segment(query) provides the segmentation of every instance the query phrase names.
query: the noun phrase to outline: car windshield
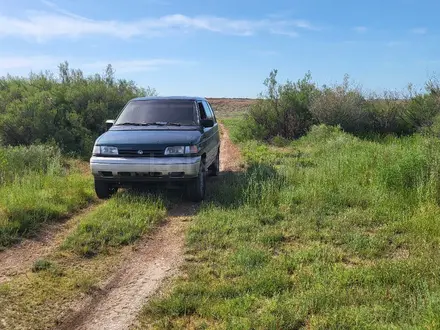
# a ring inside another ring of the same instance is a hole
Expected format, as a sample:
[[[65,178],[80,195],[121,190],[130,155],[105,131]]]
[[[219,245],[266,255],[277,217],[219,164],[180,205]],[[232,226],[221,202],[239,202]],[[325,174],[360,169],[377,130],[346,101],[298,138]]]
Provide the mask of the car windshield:
[[[115,123],[115,125],[196,125],[195,106],[195,102],[190,100],[137,100],[135,101],[131,101],[125,108]]]

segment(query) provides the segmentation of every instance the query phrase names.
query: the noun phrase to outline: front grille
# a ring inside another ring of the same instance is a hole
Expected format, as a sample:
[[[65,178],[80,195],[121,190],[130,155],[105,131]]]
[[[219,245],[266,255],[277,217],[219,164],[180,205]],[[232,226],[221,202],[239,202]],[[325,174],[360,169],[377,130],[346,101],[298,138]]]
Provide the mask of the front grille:
[[[159,157],[164,156],[164,150],[147,150],[137,149],[133,150],[123,149],[119,149],[118,153],[119,153],[120,156],[129,157]],[[139,154],[139,150],[143,150],[141,154]]]

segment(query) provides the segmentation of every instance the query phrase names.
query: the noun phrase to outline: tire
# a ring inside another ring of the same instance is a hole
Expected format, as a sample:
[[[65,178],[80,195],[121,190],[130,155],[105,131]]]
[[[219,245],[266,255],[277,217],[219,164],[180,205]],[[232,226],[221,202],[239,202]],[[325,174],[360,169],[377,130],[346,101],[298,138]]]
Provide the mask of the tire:
[[[205,166],[202,162],[201,164],[198,176],[191,181],[188,187],[187,193],[190,200],[194,202],[199,202],[203,201],[205,197],[206,187],[206,175]]]
[[[107,199],[111,197],[112,195],[116,193],[118,189],[115,187],[104,181],[95,180],[95,192],[99,199]]]
[[[220,171],[220,151],[219,149],[215,161],[210,167],[209,175],[212,176],[218,176]]]

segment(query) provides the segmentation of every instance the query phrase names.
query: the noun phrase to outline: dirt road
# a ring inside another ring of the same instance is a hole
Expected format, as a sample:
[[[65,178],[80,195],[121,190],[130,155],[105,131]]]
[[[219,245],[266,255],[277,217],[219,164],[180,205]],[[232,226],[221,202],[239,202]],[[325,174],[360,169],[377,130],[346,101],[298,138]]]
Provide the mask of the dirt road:
[[[146,237],[138,244],[138,248],[113,277],[103,286],[103,290],[97,295],[82,302],[63,322],[59,329],[101,330],[128,329],[134,322],[141,308],[160,287],[164,280],[177,273],[184,258],[184,236],[186,227],[197,210],[197,204],[183,203],[172,208],[165,223],[150,237]],[[239,170],[240,155],[238,149],[231,142],[226,128],[222,127],[221,160],[221,171],[226,172]]]

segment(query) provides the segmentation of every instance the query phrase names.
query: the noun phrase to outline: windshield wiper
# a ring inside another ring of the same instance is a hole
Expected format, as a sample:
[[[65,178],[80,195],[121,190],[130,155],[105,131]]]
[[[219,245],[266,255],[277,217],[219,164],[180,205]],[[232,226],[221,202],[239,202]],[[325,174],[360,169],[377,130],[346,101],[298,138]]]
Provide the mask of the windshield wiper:
[[[144,123],[126,122],[115,125],[118,126],[148,126],[152,125],[163,126],[180,126],[183,124],[171,122],[161,122],[157,121],[159,122]]]
[[[166,126],[181,126],[181,124],[180,123],[172,122],[168,122],[162,121],[164,122],[159,121],[157,122],[152,123],[153,125]]]
[[[154,125],[154,123],[139,123],[129,122],[126,122],[118,124],[115,126],[145,126]]]

